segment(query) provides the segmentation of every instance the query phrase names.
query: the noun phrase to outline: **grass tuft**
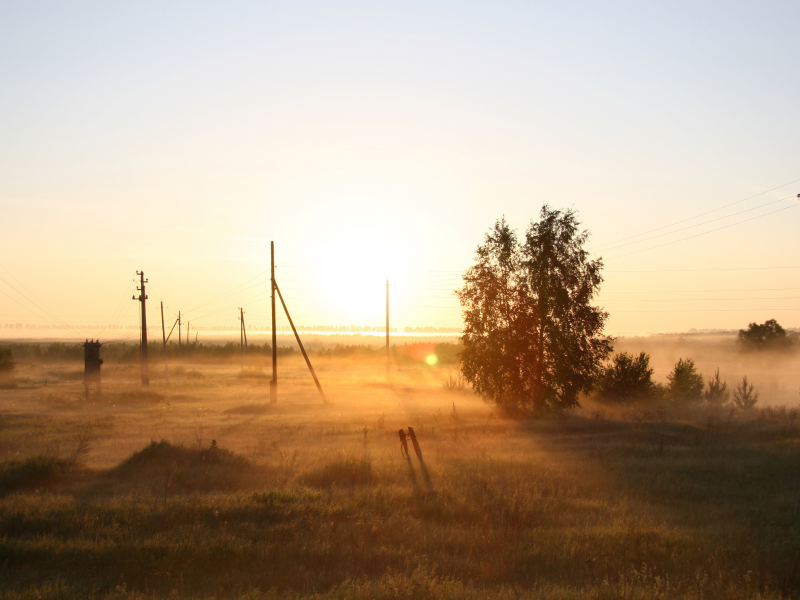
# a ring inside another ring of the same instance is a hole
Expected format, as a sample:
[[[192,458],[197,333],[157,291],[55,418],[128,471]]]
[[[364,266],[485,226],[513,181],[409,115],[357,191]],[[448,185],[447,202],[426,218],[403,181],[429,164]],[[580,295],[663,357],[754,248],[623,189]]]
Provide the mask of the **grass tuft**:
[[[321,468],[310,471],[302,477],[302,481],[309,486],[321,488],[328,488],[334,486],[346,486],[369,485],[373,483],[372,463],[370,457],[357,457],[350,455],[341,455]]]

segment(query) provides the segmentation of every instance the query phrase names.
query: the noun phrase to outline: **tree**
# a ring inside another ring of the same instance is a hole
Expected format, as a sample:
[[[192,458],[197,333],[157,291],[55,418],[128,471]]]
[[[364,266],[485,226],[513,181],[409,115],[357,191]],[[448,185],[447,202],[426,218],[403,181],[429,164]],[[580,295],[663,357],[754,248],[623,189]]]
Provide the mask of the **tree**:
[[[672,399],[676,401],[695,402],[702,400],[702,394],[704,386],[704,381],[702,375],[697,372],[693,359],[679,359],[672,371],[668,376],[669,383],[667,388],[668,392]]]
[[[792,345],[792,340],[787,335],[786,331],[779,325],[775,319],[771,319],[760,325],[756,323],[750,323],[747,330],[739,330],[737,338],[737,343],[742,351],[747,352],[769,350],[788,350]]]
[[[652,379],[654,369],[650,367],[650,356],[643,351],[637,356],[623,352],[615,355],[611,364],[603,369],[598,380],[598,398],[603,401],[629,403],[652,399],[657,393],[657,389]]]
[[[717,406],[721,406],[727,403],[730,396],[730,392],[727,388],[727,383],[720,380],[719,369],[715,369],[715,376],[707,381],[707,389],[704,393],[704,399],[709,404]]]
[[[753,408],[759,399],[759,393],[745,375],[741,383],[734,389],[733,398],[734,405],[741,410],[749,410]]]
[[[476,263],[464,273],[464,287],[456,291],[463,307],[464,329],[461,339],[464,348],[461,354],[462,372],[478,394],[513,414],[530,415],[577,406],[579,393],[590,389],[603,361],[611,350],[610,338],[601,334],[608,314],[590,304],[602,281],[602,260],[590,260],[584,246],[588,238],[588,232],[580,232],[575,212],[554,210],[546,205],[541,209],[539,222],[531,222],[522,242],[504,219],[497,221],[476,251]]]

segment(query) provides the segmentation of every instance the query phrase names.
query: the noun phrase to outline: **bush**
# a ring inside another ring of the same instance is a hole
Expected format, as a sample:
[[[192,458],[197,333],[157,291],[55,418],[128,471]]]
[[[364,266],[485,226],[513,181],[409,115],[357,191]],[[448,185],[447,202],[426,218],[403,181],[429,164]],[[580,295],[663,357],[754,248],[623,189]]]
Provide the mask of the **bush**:
[[[14,355],[12,349],[8,347],[0,348],[0,376],[9,373],[15,369],[16,365],[14,359]]]
[[[672,371],[668,376],[669,383],[667,387],[669,396],[675,401],[680,402],[698,402],[702,400],[703,396],[704,381],[702,375],[697,372],[693,359],[679,359]]]
[[[735,407],[741,410],[751,410],[756,404],[759,397],[759,393],[745,375],[742,381],[735,389],[733,395],[733,400]]]
[[[650,356],[643,351],[637,356],[623,352],[615,355],[611,364],[603,368],[597,384],[598,392],[598,397],[601,401],[629,403],[652,399],[658,395],[658,390],[652,379],[653,369],[649,364]]]
[[[447,378],[442,381],[442,386],[445,391],[450,392],[462,392],[468,390],[468,383],[461,372],[459,370],[454,373],[449,370]]]
[[[716,368],[714,378],[707,381],[708,388],[704,394],[704,398],[707,403],[711,405],[720,406],[724,405],[729,401],[730,393],[727,387],[727,383],[720,380],[719,369]]]

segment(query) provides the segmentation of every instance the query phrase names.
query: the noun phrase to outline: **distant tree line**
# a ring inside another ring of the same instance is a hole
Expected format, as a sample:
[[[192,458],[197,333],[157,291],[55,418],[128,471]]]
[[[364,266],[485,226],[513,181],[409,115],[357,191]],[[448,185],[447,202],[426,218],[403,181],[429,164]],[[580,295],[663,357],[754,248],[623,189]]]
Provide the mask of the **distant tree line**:
[[[13,365],[5,369],[10,371],[17,360],[27,363],[47,363],[83,361],[84,353],[83,343],[40,343],[31,342],[0,345],[0,371],[4,370],[4,365]],[[458,364],[461,345],[453,343],[421,343],[391,345],[390,352],[393,362],[402,363],[418,362],[420,355],[435,353],[439,364]],[[211,344],[196,343],[182,344],[180,357],[177,344],[170,342],[167,346],[167,358],[175,363],[182,356],[184,360],[212,361],[218,359],[230,359],[242,355],[239,343]],[[329,347],[307,347],[308,353],[313,356],[368,358],[382,359],[385,355],[385,346],[337,345]],[[140,361],[140,345],[136,343],[112,343],[101,347],[101,356],[106,363],[134,363]],[[149,361],[156,365],[164,356],[163,343],[151,341],[148,345]],[[248,345],[248,356],[271,357],[272,349],[270,343]],[[289,356],[300,352],[296,347],[278,346],[278,356]],[[423,353],[415,351],[423,348]]]

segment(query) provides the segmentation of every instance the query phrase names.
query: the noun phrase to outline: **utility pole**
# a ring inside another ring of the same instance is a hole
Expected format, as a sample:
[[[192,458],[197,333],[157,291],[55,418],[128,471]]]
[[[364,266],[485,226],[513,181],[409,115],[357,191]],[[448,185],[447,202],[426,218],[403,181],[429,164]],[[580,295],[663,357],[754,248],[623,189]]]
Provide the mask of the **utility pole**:
[[[386,286],[386,374],[388,379],[390,372],[390,343],[389,320],[389,281],[387,277]]]
[[[178,320],[177,319],[178,328],[178,333],[179,333],[178,337],[179,341],[178,354],[178,361],[180,365],[181,361],[181,345],[182,347],[181,340],[181,313],[179,309]]]
[[[242,329],[244,340],[244,353],[248,363],[248,368],[252,368],[249,360],[248,341],[247,342],[246,326],[243,314],[243,310],[240,308],[241,313],[241,317]]]
[[[276,311],[275,296],[276,284],[275,280],[274,249],[274,241],[271,241],[271,307],[272,347],[272,379],[270,382],[270,403],[277,403],[277,346],[276,323]]]
[[[165,326],[163,304],[163,299],[160,304],[161,310],[162,331],[163,347],[164,355],[165,371],[166,379],[169,380],[168,370],[167,347],[166,341]]]
[[[145,288],[145,284],[149,281],[144,278],[144,273],[137,271],[136,274],[140,276],[140,286],[136,289],[141,292],[138,298],[134,295],[132,299],[140,301],[141,305],[141,377],[143,386],[149,386],[148,360],[147,357],[147,335],[146,312],[146,301],[147,297]]]
[[[241,369],[244,370],[244,328],[243,309],[239,306],[240,314],[240,345],[241,365]]]
[[[294,325],[285,302],[279,288],[276,282],[275,288],[279,296],[282,305],[290,325],[294,333],[297,342],[303,356],[312,376],[319,393],[324,403],[327,404],[328,402],[323,390],[304,347],[297,331]]]
[[[186,352],[187,363],[191,365],[192,361],[190,354],[191,350],[190,343],[190,322],[187,321],[186,344],[187,347]]]

